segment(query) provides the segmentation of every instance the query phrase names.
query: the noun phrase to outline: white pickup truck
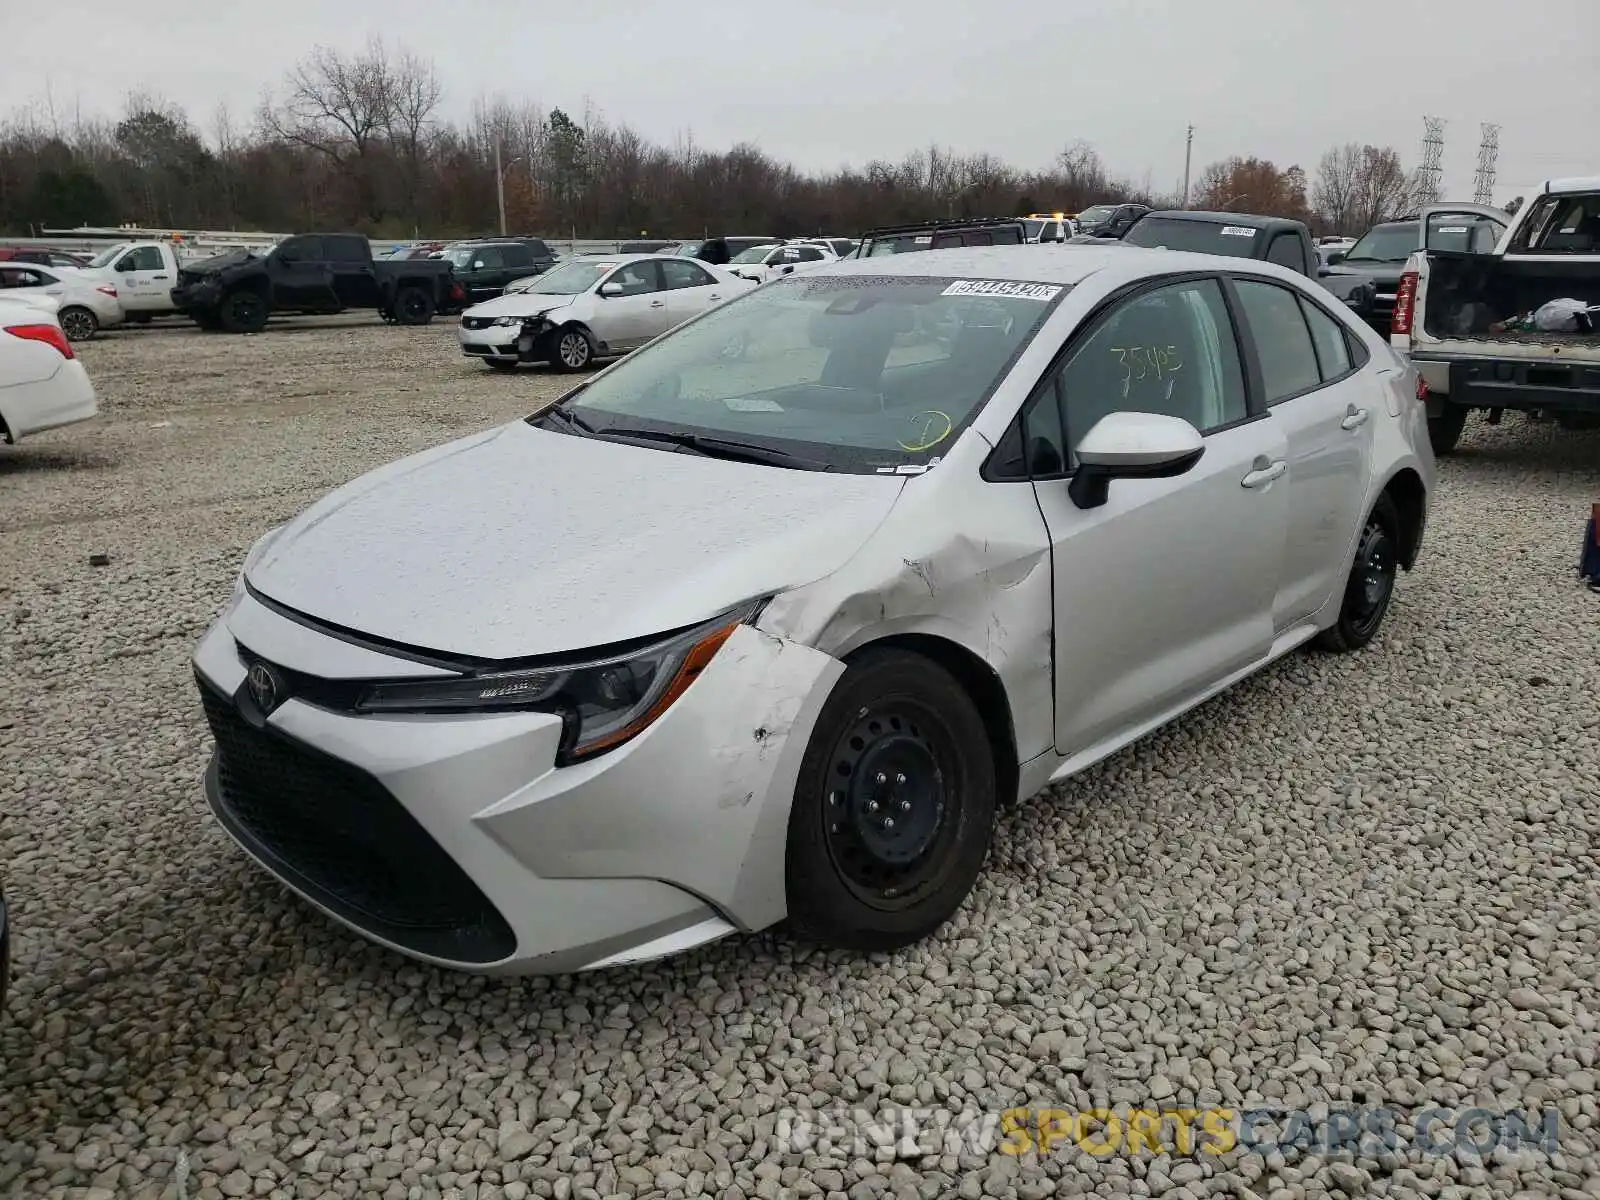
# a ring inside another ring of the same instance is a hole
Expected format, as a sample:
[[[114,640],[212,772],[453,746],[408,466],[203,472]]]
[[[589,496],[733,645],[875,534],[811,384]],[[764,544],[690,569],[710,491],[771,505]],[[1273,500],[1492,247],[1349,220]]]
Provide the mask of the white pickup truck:
[[[172,300],[172,291],[177,283],[181,259],[176,244],[162,241],[136,241],[115,244],[98,253],[79,273],[94,276],[115,284],[127,320],[140,323],[147,322],[154,316],[175,314],[177,310]]]
[[[1551,417],[1564,428],[1588,428],[1600,424],[1600,321],[1561,332],[1531,329],[1516,321],[1553,300],[1569,299],[1600,307],[1600,178],[1551,180],[1522,207],[1491,254],[1421,251],[1410,257],[1398,287],[1390,336],[1392,347],[1411,358],[1428,390],[1428,429],[1436,455],[1453,452],[1472,409],[1487,410],[1492,425],[1507,408]]]

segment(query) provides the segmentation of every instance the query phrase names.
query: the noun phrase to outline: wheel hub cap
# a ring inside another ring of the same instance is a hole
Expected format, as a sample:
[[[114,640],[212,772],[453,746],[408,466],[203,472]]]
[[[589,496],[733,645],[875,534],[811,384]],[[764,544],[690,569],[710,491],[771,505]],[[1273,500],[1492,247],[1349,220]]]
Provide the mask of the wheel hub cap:
[[[561,351],[563,359],[568,365],[577,366],[582,364],[586,358],[587,348],[582,339],[577,335],[568,335],[562,340]]]
[[[836,862],[853,883],[892,896],[934,844],[943,825],[947,806],[944,776],[930,743],[913,721],[897,716],[866,715],[841,741],[834,756],[833,786],[827,797],[825,821]]]
[[[1364,621],[1369,620],[1379,612],[1388,598],[1393,585],[1396,565],[1387,534],[1380,528],[1374,527],[1365,532],[1357,555],[1353,580],[1355,608],[1359,618]]]

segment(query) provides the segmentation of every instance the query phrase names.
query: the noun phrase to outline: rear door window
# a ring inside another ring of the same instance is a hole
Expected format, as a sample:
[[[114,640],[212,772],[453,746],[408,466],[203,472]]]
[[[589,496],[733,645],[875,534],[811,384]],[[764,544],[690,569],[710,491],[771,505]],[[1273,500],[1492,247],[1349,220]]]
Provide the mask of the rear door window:
[[[369,260],[370,250],[367,242],[361,236],[345,235],[326,235],[322,238],[325,261],[347,265],[354,264],[364,264]]]
[[[520,267],[531,266],[533,261],[532,253],[527,245],[516,243],[501,246],[505,267]]]
[[[1288,288],[1263,281],[1238,279],[1235,285],[1254,342],[1268,406],[1275,404],[1320,385],[1322,377],[1314,344],[1297,296]]]

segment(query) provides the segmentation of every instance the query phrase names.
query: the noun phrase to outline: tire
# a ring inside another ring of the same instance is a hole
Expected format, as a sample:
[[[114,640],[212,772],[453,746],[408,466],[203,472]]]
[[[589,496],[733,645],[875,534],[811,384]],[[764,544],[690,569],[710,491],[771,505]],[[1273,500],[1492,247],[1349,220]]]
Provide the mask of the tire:
[[[829,946],[864,952],[888,951],[910,945],[934,933],[957,911],[976,881],[987,853],[996,813],[996,769],[986,729],[972,698],[948,672],[929,659],[902,650],[868,650],[851,663],[823,707],[801,763],[788,829],[785,879],[790,921],[800,936]]]
[[[99,330],[99,321],[91,309],[78,305],[72,305],[60,310],[57,315],[58,322],[67,339],[72,342],[86,341],[94,337]]]
[[[1447,403],[1439,417],[1428,417],[1427,425],[1430,444],[1436,456],[1447,456],[1454,452],[1462,434],[1469,412],[1466,407]]]
[[[484,361],[488,367],[498,372],[508,373],[515,372],[520,365],[518,361],[502,359],[485,358]]]
[[[269,310],[265,299],[257,292],[242,290],[231,293],[223,298],[218,310],[221,328],[232,333],[252,333],[261,331],[267,325]]]
[[[1317,636],[1316,645],[1324,651],[1346,653],[1363,648],[1375,638],[1392,600],[1399,568],[1398,560],[1401,543],[1401,524],[1398,511],[1387,492],[1379,497],[1358,538],[1355,555],[1336,622]]]
[[[552,336],[550,363],[556,370],[569,373],[583,370],[592,365],[595,353],[594,341],[588,331],[574,323],[559,328]]]
[[[395,321],[399,324],[409,326],[419,326],[431,323],[436,311],[436,306],[433,296],[420,286],[411,285],[400,288],[396,295],[393,309]]]

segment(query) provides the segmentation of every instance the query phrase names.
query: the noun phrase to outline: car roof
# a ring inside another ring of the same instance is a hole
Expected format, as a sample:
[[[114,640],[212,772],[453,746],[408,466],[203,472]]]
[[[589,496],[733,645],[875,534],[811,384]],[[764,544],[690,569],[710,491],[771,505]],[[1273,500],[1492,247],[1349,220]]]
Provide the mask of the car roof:
[[[1111,247],[1086,246],[1045,250],[1036,245],[949,248],[861,259],[841,259],[807,271],[803,277],[808,280],[837,275],[865,275],[918,277],[970,276],[978,278],[1074,285],[1104,267],[1126,268],[1146,255],[1153,271],[1212,270],[1225,261],[1229,270],[1238,270],[1240,260],[1208,255],[1117,245]]]
[[[1290,218],[1218,211],[1198,210],[1153,210],[1146,213],[1144,219],[1154,218],[1195,221],[1205,223],[1224,224],[1261,229],[1277,228],[1287,226],[1298,227],[1301,223]]]

